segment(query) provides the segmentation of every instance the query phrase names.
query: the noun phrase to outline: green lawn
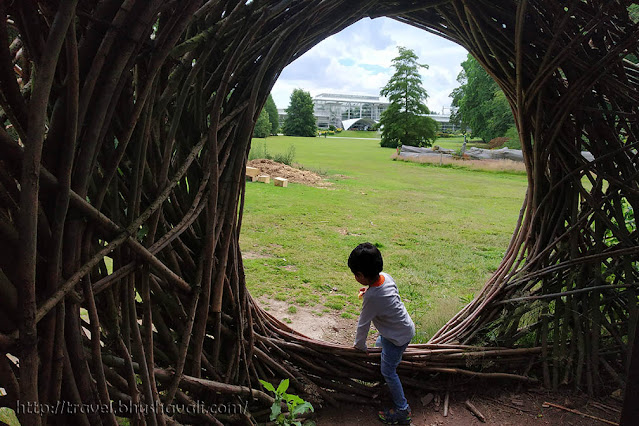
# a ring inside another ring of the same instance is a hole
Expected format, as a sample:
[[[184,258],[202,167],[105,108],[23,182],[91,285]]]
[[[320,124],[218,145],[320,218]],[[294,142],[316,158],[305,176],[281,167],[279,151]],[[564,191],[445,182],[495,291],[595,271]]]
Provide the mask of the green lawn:
[[[457,150],[461,148],[463,144],[463,137],[452,137],[450,138],[445,138],[437,139],[434,144],[442,148],[449,149],[453,149]],[[473,147],[486,148],[486,144],[480,139],[470,139],[470,137],[467,141],[467,148]]]
[[[296,162],[304,168],[324,174],[334,185],[330,189],[309,187],[290,183],[287,189],[258,183],[247,183],[241,240],[247,283],[252,294],[286,301],[292,306],[310,306],[315,312],[335,312],[346,318],[357,317],[361,305],[356,296],[358,287],[346,265],[348,254],[359,243],[369,241],[379,245],[385,260],[385,270],[395,278],[403,298],[419,332],[417,340],[426,340],[458,310],[482,285],[499,264],[513,231],[526,189],[526,175],[475,171],[396,161],[389,159],[396,150],[380,148],[378,141],[341,138],[299,138],[279,136],[266,138],[269,153],[285,152],[291,145],[295,146]]]
[[[367,131],[349,130],[345,130],[332,136],[328,136],[328,138],[367,138],[380,139],[380,133],[376,131]]]

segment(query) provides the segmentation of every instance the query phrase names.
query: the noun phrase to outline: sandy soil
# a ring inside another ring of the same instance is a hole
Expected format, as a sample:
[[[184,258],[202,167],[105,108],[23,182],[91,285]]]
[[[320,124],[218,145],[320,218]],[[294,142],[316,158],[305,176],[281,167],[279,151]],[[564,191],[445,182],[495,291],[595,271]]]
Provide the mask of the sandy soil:
[[[270,175],[271,178],[278,177],[286,178],[290,182],[302,184],[310,186],[321,187],[329,187],[333,185],[332,183],[327,181],[318,174],[311,171],[299,169],[267,159],[256,159],[248,162],[247,166],[258,168],[261,173]]]
[[[342,318],[338,313],[324,313],[320,316],[314,313],[314,308],[300,306],[296,306],[297,311],[293,314],[288,311],[290,304],[287,302],[263,298],[259,298],[259,302],[262,307],[278,319],[288,324],[291,328],[308,337],[334,343],[352,345],[354,338],[357,318],[351,319]]]

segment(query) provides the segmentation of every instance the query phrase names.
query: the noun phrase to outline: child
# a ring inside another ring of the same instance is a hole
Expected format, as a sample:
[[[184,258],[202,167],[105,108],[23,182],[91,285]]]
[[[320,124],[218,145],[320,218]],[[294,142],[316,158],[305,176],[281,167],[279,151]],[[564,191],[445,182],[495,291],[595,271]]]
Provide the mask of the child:
[[[410,408],[404,394],[402,385],[397,374],[396,369],[409,342],[415,334],[415,326],[400,298],[397,287],[391,276],[382,272],[383,266],[383,260],[380,251],[370,243],[363,243],[356,247],[351,253],[348,260],[348,265],[359,283],[366,286],[360,289],[360,295],[363,295],[363,304],[358,323],[354,347],[362,351],[367,352],[366,340],[372,320],[380,335],[375,346],[382,346],[381,363],[381,372],[389,388],[395,407],[379,413],[380,419],[387,424],[410,424]]]

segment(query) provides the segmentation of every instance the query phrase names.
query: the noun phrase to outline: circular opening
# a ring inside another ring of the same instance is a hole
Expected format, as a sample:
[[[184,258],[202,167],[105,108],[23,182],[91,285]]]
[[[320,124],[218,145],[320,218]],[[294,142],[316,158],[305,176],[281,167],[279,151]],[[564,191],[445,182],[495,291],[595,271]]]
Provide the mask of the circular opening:
[[[463,161],[417,158],[404,158],[411,161],[393,161],[394,149],[380,147],[380,133],[373,131],[344,131],[313,138],[277,136],[254,138],[248,164],[273,178],[280,175],[290,180],[287,188],[248,181],[240,240],[249,290],[266,310],[304,335],[337,343],[352,344],[361,304],[357,297],[359,287],[345,263],[350,251],[358,244],[367,240],[377,245],[385,258],[385,271],[394,277],[408,310],[418,327],[414,342],[424,342],[470,301],[500,264],[518,218],[527,183],[523,162],[513,171],[502,172],[498,161]],[[319,125],[326,111],[346,120],[376,103],[365,103],[362,99],[377,96],[395,70],[390,66],[400,44],[415,49],[420,62],[430,66],[422,72],[423,86],[429,92],[428,105],[433,112],[450,112],[451,93],[459,84],[457,77],[468,54],[462,47],[424,31],[390,19],[362,20],[319,44],[283,71],[272,93],[280,112],[287,106],[292,88],[310,89],[320,107],[315,109]],[[454,137],[443,135],[433,144],[452,151],[460,150],[465,137],[460,133]]]

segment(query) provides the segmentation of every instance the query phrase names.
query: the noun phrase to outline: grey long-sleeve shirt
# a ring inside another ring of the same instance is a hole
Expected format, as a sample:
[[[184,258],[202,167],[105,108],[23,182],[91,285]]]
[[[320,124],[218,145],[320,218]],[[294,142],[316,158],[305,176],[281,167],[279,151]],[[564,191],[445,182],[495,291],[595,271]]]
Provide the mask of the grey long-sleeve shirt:
[[[390,275],[382,272],[385,280],[381,286],[368,288],[363,297],[363,304],[358,323],[354,346],[364,352],[367,348],[366,342],[371,320],[382,336],[398,346],[402,346],[409,342],[415,334],[415,326],[400,297],[396,284]]]

